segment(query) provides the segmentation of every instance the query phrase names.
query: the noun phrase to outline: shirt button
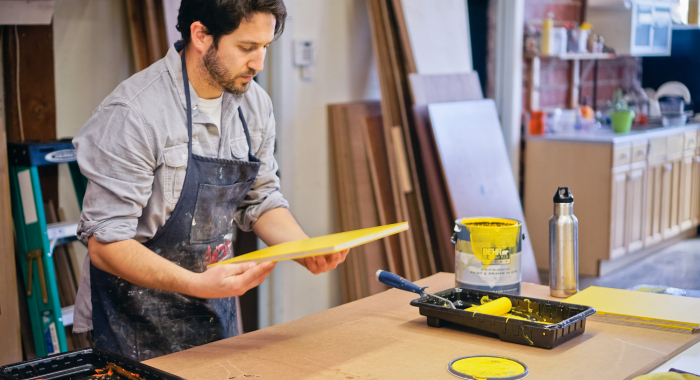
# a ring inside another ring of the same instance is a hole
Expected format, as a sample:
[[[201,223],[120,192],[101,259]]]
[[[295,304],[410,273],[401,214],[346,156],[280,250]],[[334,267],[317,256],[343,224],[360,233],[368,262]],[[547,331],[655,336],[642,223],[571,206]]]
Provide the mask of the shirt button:
[[[192,106],[193,111],[194,110],[198,109],[197,108],[196,104],[195,106]]]
[[[184,159],[187,157],[186,154],[183,154],[182,157]]]

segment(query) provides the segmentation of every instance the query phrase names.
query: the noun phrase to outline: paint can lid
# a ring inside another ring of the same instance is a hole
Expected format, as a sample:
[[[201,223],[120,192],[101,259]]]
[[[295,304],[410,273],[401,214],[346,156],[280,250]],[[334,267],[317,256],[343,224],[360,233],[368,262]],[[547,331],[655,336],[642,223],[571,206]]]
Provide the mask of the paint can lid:
[[[453,375],[459,378],[472,380],[476,379],[491,380],[518,380],[527,377],[529,373],[527,366],[523,363],[517,360],[508,357],[485,355],[476,355],[474,356],[466,356],[457,358],[451,361],[448,366],[448,371]]]

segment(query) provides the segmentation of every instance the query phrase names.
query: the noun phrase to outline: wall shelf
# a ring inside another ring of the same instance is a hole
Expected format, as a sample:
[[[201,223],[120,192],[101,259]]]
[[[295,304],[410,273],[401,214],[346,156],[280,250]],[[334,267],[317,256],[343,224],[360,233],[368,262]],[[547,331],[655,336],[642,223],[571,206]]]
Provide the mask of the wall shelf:
[[[540,55],[528,52],[524,53],[525,58],[555,58],[563,60],[602,60],[613,59],[617,58],[617,55],[610,53],[566,53],[554,56],[550,56]]]

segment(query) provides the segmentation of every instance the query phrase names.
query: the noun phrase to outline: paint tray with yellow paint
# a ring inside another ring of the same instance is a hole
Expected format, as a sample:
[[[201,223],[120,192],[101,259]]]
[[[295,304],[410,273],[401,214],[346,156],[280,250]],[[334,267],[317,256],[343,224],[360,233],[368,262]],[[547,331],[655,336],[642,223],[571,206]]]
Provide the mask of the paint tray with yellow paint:
[[[287,242],[229,259],[209,266],[209,267],[222,264],[245,262],[254,262],[259,263],[271,261],[274,262],[329,254],[339,252],[390,236],[394,234],[408,230],[409,226],[407,222],[393,224],[363,229],[339,233],[297,241]]]
[[[585,329],[586,319],[597,311],[589,306],[572,304],[466,288],[452,288],[434,294],[452,302],[456,309],[443,306],[444,301],[428,296],[413,300],[410,304],[419,308],[420,314],[427,317],[428,325],[434,327],[448,327],[453,324],[457,324],[474,328],[493,334],[503,341],[550,349],[582,334]]]
[[[685,333],[693,333],[700,329],[700,299],[696,298],[619,289],[592,286],[566,299],[565,302],[591,306],[597,310],[597,316],[592,320],[626,325]]]

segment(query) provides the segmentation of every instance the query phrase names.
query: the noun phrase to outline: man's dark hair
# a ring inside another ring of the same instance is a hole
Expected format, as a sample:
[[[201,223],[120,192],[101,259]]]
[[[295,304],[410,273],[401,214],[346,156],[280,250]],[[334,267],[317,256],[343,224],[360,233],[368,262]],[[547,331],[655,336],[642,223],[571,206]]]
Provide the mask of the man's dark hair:
[[[287,14],[286,8],[282,0],[182,0],[179,11],[177,27],[181,34],[185,43],[189,43],[191,39],[190,27],[193,22],[200,21],[207,29],[207,33],[213,37],[214,48],[218,48],[218,42],[222,37],[231,33],[238,28],[243,19],[251,20],[255,13],[263,13],[272,14],[276,19],[274,34],[275,38],[282,34]]]

